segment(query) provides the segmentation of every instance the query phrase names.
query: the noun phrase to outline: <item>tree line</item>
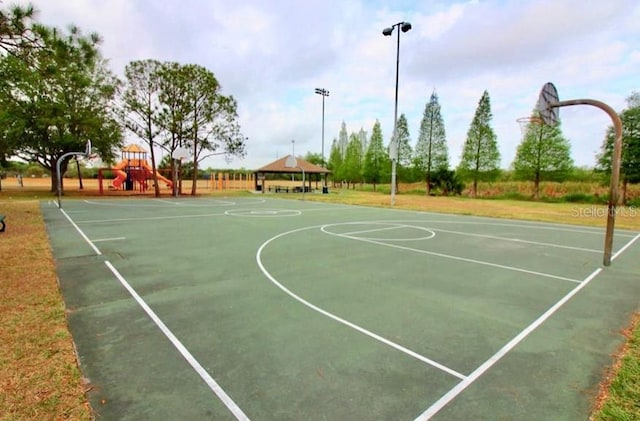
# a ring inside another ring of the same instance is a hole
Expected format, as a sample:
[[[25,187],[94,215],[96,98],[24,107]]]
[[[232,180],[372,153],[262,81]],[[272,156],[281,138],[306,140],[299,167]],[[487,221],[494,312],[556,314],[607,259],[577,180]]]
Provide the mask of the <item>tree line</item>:
[[[107,164],[115,161],[115,152],[122,148],[125,134],[130,133],[149,146],[154,179],[156,175],[154,147],[162,147],[171,156],[178,151],[187,151],[193,169],[197,169],[200,162],[210,155],[245,156],[246,139],[241,133],[238,121],[236,99],[221,93],[221,86],[212,71],[198,65],[159,61],[151,59],[130,62],[125,69],[125,79],[121,80],[112,73],[98,49],[102,41],[96,32],[85,36],[75,25],[63,30],[37,23],[35,8],[15,6],[0,10],[0,168],[7,168],[9,159],[15,156],[27,162],[36,162],[51,173],[51,190],[55,191],[57,184],[56,168],[60,159],[69,152],[83,151],[89,139],[95,151]],[[61,172],[66,172],[71,156],[60,161]],[[172,159],[172,169],[181,162]],[[158,183],[154,182],[158,196]]]
[[[343,121],[338,137],[333,140],[328,161],[324,163],[332,172],[333,180],[353,186],[364,183],[373,185],[374,191],[377,184],[389,184],[392,158],[396,159],[398,182],[425,182],[426,194],[461,194],[466,182],[471,183],[471,194],[476,198],[478,181],[495,181],[501,176],[500,159],[496,135],[491,125],[492,113],[489,93],[485,90],[480,99],[466,136],[459,165],[451,170],[445,128],[437,93],[433,92],[425,106],[416,143],[412,148],[406,116],[401,113],[396,124],[396,134],[397,148],[391,148],[391,141],[384,147],[381,125],[377,119],[373,126],[370,136],[362,129],[349,135]],[[531,181],[534,185],[534,199],[539,197],[540,183],[544,181],[567,181],[576,170],[572,159],[570,141],[563,135],[560,121],[554,125],[546,125],[541,120],[538,112],[535,108],[524,123],[523,136],[509,171],[516,180]],[[619,114],[623,122],[623,149],[621,166],[622,198],[626,202],[626,184],[640,182],[640,94],[634,92],[627,99],[628,107]],[[597,164],[593,171],[606,175],[610,174],[614,135],[613,125],[608,130],[597,158]],[[320,164],[323,159],[315,154],[308,154],[307,159]],[[392,149],[397,155],[393,158]]]

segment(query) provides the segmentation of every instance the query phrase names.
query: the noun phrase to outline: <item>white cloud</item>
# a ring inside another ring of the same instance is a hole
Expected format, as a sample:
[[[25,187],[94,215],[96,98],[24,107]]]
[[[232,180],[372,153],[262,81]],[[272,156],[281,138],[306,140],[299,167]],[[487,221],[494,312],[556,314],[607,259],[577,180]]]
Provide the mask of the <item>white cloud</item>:
[[[350,131],[371,130],[375,120],[379,118],[386,140],[392,133],[395,74],[396,37],[383,37],[381,29],[403,20],[411,21],[414,29],[401,35],[399,112],[407,115],[410,132],[415,143],[424,106],[434,88],[439,94],[453,164],[457,163],[468,127],[484,89],[490,92],[494,124],[505,167],[511,163],[521,136],[516,118],[529,115],[544,82],[554,81],[563,99],[586,97],[602,100],[619,110],[625,106],[624,98],[638,88],[637,71],[640,60],[640,5],[634,0],[612,0],[605,2],[574,0],[399,1],[277,0],[267,2],[255,0],[165,1],[32,0],[45,24],[61,27],[74,22],[86,32],[98,32],[105,38],[102,50],[116,74],[122,74],[126,64],[133,60],[150,58],[200,64],[213,71],[227,93],[238,99],[242,131],[249,138],[247,159],[233,161],[229,166],[256,168],[290,151],[293,138],[297,153],[321,152],[321,97],[313,93],[317,86],[331,91],[325,105],[325,155],[344,120]],[[571,139],[575,163],[592,166],[609,118],[594,107],[572,107],[561,109],[564,134]],[[211,160],[211,166],[228,166],[222,159]]]

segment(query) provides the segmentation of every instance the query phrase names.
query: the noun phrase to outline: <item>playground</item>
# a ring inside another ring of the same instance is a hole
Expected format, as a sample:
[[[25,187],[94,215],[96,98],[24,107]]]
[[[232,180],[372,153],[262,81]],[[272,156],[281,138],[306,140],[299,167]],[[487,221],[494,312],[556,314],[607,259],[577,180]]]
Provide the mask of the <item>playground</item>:
[[[332,419],[460,420],[465,419],[586,419],[603,370],[623,338],[619,333],[637,308],[640,236],[636,231],[616,230],[612,266],[601,267],[604,229],[278,199],[256,194],[252,197],[184,199],[68,199],[60,210],[53,201],[41,203],[83,375],[91,381],[90,401],[100,419],[251,419],[255,420]]]

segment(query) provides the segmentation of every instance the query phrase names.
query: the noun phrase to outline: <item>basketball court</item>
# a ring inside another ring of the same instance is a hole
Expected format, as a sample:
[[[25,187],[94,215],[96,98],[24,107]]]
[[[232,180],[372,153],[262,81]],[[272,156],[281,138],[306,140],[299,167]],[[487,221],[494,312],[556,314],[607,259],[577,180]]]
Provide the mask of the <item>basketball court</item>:
[[[620,333],[637,307],[640,290],[640,232],[615,230],[611,267],[601,266],[605,229],[268,198],[260,197],[91,200],[66,200],[61,210],[54,201],[41,203],[83,375],[90,381],[89,398],[99,420],[177,419],[340,420],[586,419],[605,367],[624,338]]]

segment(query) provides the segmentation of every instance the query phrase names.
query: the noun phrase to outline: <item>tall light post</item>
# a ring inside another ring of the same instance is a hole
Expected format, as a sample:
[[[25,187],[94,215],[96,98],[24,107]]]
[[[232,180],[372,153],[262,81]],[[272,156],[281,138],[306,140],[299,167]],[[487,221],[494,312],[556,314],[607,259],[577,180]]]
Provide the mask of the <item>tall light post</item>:
[[[322,96],[322,146],[321,151],[322,167],[325,168],[324,149],[324,136],[325,126],[324,122],[325,106],[325,97],[329,97],[329,91],[323,88],[316,88],[315,93]],[[323,193],[327,193],[326,182],[326,174],[324,174],[323,187]]]
[[[399,22],[383,30],[382,32],[384,36],[391,36],[396,27],[401,28],[397,32],[397,45],[396,68],[395,91],[394,120],[394,124],[393,137],[390,145],[390,149],[392,164],[391,193],[391,206],[395,205],[396,185],[396,164],[398,157],[397,130],[398,93],[399,60],[400,40],[400,32],[408,32],[412,27],[409,22]]]
[[[291,141],[292,145],[292,159],[296,160],[295,159],[295,140],[292,139]],[[292,181],[294,181],[294,174],[292,174]]]

